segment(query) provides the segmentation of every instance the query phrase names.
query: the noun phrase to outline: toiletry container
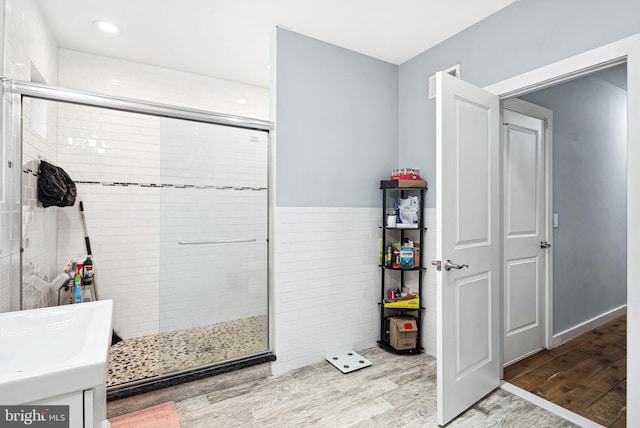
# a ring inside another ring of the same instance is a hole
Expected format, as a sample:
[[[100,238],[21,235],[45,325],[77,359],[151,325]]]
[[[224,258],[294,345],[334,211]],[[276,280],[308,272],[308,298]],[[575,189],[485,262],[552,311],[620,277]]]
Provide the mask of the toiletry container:
[[[73,303],[82,303],[82,292],[81,281],[81,277],[79,273],[76,273],[74,280],[73,299]]]
[[[93,284],[93,278],[94,274],[93,267],[92,256],[88,255],[84,261],[82,279],[84,286],[89,286]]]
[[[393,259],[393,254],[394,250],[393,245],[390,241],[386,246],[385,253],[385,260],[384,265],[387,267],[392,267]]]

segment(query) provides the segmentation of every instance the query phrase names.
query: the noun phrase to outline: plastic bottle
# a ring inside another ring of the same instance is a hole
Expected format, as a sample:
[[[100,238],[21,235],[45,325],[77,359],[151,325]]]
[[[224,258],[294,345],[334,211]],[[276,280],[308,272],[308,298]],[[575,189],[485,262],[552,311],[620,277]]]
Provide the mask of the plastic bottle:
[[[399,245],[395,245],[393,249],[393,254],[392,267],[395,268],[399,268],[400,266],[400,250]]]
[[[86,259],[84,260],[83,271],[82,279],[85,286],[89,286],[92,285],[93,281],[94,274],[93,267],[92,257],[91,255],[87,255]]]
[[[385,261],[384,263],[385,267],[392,267],[394,249],[392,244],[389,242],[386,247],[385,252]]]
[[[82,295],[81,278],[80,273],[76,273],[74,280],[73,301],[73,303],[82,303]]]

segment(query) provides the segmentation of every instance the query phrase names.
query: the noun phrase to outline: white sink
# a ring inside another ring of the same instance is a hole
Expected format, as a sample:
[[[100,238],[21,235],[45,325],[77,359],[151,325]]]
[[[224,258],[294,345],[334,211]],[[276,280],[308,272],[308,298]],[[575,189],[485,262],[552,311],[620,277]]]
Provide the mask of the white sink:
[[[7,405],[30,403],[47,398],[94,388],[106,383],[107,362],[112,333],[112,318],[113,300],[100,301],[31,310],[18,311],[0,314],[0,403]]]

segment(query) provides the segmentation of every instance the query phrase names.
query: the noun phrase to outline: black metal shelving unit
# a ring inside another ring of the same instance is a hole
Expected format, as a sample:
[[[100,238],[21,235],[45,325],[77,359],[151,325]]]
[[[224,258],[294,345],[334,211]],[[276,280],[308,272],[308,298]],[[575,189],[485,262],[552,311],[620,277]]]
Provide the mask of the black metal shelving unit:
[[[394,238],[398,238],[400,242],[404,242],[405,238],[412,239],[420,245],[419,267],[409,268],[401,268],[385,267],[384,258],[379,266],[381,273],[381,290],[379,306],[380,310],[380,338],[377,344],[382,348],[397,354],[418,354],[424,351],[421,338],[422,323],[425,309],[423,305],[423,282],[426,269],[424,265],[424,234],[427,229],[424,222],[424,198],[427,187],[405,188],[382,188],[382,216],[381,223],[383,246],[383,254],[390,235],[394,233]],[[385,278],[387,270],[400,276],[399,281],[401,289],[406,283],[406,272],[417,272],[418,294],[420,298],[420,307],[415,309],[403,308],[385,308],[384,303],[386,292]],[[410,195],[419,197],[418,228],[387,227],[386,219],[389,213],[387,203],[390,196],[405,198]],[[418,332],[415,349],[397,350],[390,345],[389,332],[389,319],[393,316],[407,316],[415,318],[418,328]]]

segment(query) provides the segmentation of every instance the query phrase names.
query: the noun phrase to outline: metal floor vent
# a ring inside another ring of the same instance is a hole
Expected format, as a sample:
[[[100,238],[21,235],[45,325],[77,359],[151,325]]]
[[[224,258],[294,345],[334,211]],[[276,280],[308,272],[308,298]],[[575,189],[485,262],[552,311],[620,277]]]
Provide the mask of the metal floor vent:
[[[326,355],[326,360],[343,373],[349,373],[372,365],[371,362],[359,354],[353,351],[349,351],[347,352],[337,353],[327,356]]]

